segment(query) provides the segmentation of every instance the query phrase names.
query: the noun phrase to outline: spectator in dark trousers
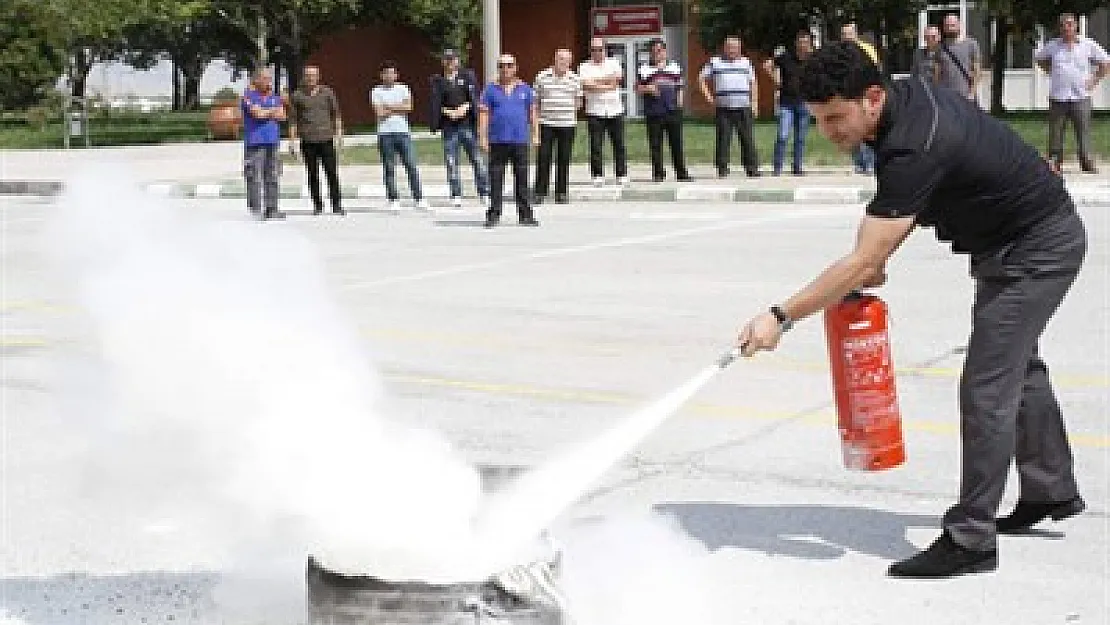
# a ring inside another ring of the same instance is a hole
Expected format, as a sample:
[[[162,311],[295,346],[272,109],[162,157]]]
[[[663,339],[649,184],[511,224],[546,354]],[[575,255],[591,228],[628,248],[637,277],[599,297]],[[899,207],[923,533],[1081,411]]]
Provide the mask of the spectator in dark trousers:
[[[261,219],[274,218],[283,219],[286,215],[278,209],[280,191],[279,176],[280,122],[286,119],[285,105],[280,95],[274,93],[272,73],[267,69],[259,69],[254,74],[251,86],[244,93],[241,104],[244,123],[244,174],[247,190],[248,206],[251,213]]]
[[[599,37],[590,41],[590,58],[579,65],[578,74],[583,86],[590,150],[590,170],[594,185],[601,186],[604,182],[602,160],[605,134],[609,136],[612,146],[617,184],[628,185],[628,179],[624,124],[625,111],[620,87],[623,81],[624,71],[618,59],[606,57],[605,41]]]
[[[444,51],[442,56],[443,74],[432,77],[431,86],[431,106],[430,125],[432,132],[442,131],[444,158],[453,206],[461,207],[463,194],[459,161],[459,147],[463,148],[471,164],[477,193],[483,204],[488,203],[489,185],[486,167],[481,153],[477,146],[476,127],[478,111],[479,87],[473,70],[461,68],[458,52],[449,48]]]
[[[666,176],[662,158],[662,142],[665,133],[669,144],[677,181],[691,181],[685,162],[682,131],[685,82],[682,67],[676,62],[668,59],[666,42],[657,39],[651,46],[651,58],[648,64],[641,65],[638,69],[637,93],[643,96],[644,108],[654,182],[662,182]]]
[[[941,36],[939,27],[930,24],[924,31],[924,46],[915,51],[911,73],[924,78],[934,85],[939,85],[938,55],[943,54],[940,46]]]
[[[809,58],[812,52],[812,36],[809,31],[802,30],[796,36],[794,49],[785,51],[773,59],[767,60],[764,65],[765,70],[771,75],[778,90],[778,125],[773,155],[773,172],[775,176],[781,175],[784,164],[787,140],[793,131],[793,157],[792,174],[801,176],[805,173],[803,167],[806,142],[810,120],[809,112],[800,95],[800,81],[805,61]]]
[[[498,58],[498,79],[485,87],[480,101],[479,114],[479,141],[483,150],[489,153],[491,190],[489,207],[486,214],[485,228],[492,228],[498,225],[501,216],[503,189],[506,165],[511,162],[513,167],[514,193],[520,225],[537,227],[539,223],[534,216],[528,190],[529,145],[539,145],[538,113],[536,109],[534,90],[517,76],[516,58],[505,53]]]
[[[723,55],[712,57],[700,72],[699,81],[702,95],[715,109],[716,134],[715,149],[715,164],[720,178],[729,175],[729,158],[731,139],[734,129],[738,135],[743,165],[749,178],[759,176],[759,158],[753,137],[754,107],[758,101],[755,69],[749,59],[741,54],[741,42],[740,37],[732,36],[725,39]]]
[[[1049,108],[1049,154],[1053,167],[1059,173],[1062,167],[1064,144],[1064,132],[1066,124],[1070,119],[1075,129],[1080,166],[1085,173],[1097,173],[1097,168],[1089,152],[1092,109],[1091,92],[1110,71],[1110,57],[1102,46],[1094,40],[1080,35],[1075,14],[1065,13],[1060,16],[1060,37],[1048,42],[1036,52],[1035,58],[1039,67],[1050,75]]]
[[[340,147],[343,134],[341,116],[336,96],[330,87],[320,84],[319,67],[309,65],[304,68],[303,84],[291,97],[292,114],[289,127],[290,153],[296,154],[298,136],[300,140],[299,152],[303,157],[307,173],[308,185],[314,208],[312,213],[317,216],[323,212],[323,202],[320,189],[319,168],[322,163],[327,181],[332,210],[336,215],[344,215],[337,166],[337,151]]]
[[[569,172],[577,122],[577,111],[581,107],[582,89],[579,77],[571,70],[572,54],[569,49],[560,49],[555,52],[554,64],[537,75],[534,85],[540,128],[540,136],[534,192],[534,203],[542,203],[548,192],[553,153],[556,152],[555,203],[564,204],[568,202]]]

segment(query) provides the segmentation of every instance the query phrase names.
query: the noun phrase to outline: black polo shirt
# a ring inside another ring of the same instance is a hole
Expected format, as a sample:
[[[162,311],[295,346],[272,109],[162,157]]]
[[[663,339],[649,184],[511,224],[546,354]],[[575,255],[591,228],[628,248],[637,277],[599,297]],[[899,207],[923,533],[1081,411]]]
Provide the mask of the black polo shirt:
[[[781,84],[779,96],[780,106],[801,106],[803,102],[800,86],[801,75],[804,70],[803,61],[799,60],[794,51],[787,51],[775,57],[774,64],[779,68]]]
[[[1010,128],[952,90],[927,86],[917,77],[894,81],[887,89],[887,99],[876,140],[870,143],[876,149],[877,193],[865,212],[876,217],[916,217],[916,225],[934,228],[938,240],[951,241],[953,252],[984,256],[1009,247],[1037,224],[1053,224],[1076,210],[1061,178],[1052,172],[1040,154]]]

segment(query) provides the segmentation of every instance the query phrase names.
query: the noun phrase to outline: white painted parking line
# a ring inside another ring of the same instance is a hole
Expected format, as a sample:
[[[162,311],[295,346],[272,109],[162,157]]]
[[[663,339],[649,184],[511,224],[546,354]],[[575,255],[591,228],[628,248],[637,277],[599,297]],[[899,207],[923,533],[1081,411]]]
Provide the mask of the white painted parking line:
[[[506,266],[517,266],[523,262],[560,257],[601,250],[621,248],[653,243],[741,227],[801,219],[826,217],[849,212],[849,207],[838,206],[825,208],[787,212],[777,212],[758,217],[723,222],[648,235],[622,238],[582,245],[548,249],[489,261],[450,266],[445,268],[351,283],[340,288],[345,291],[370,290],[381,287],[457,275]]]

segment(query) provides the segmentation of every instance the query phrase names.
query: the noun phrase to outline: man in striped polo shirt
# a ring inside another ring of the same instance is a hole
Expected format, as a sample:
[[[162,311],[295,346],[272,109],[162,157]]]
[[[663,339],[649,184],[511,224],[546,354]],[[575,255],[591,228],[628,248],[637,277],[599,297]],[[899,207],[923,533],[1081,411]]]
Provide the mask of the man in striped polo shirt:
[[[719,177],[726,177],[729,173],[731,138],[734,128],[738,134],[743,165],[748,177],[760,176],[758,155],[753,136],[753,103],[757,101],[756,78],[754,67],[748,58],[741,54],[741,42],[739,37],[731,36],[725,40],[722,56],[712,57],[700,73],[700,85],[702,94],[709,103],[715,106],[716,133],[715,162]]]
[[[656,39],[652,44],[650,62],[639,67],[636,91],[643,100],[654,182],[662,182],[666,176],[662,158],[662,144],[664,133],[667,137],[677,180],[682,181],[691,181],[685,162],[682,132],[685,83],[683,69],[677,62],[668,59],[666,42]]]
[[[569,171],[577,121],[577,113],[582,101],[582,87],[579,77],[570,69],[573,58],[570,50],[563,48],[556,51],[553,66],[542,70],[534,81],[536,104],[539,112],[540,136],[533,199],[536,204],[542,203],[548,193],[553,151],[557,152],[554,202],[560,204],[568,203]]]

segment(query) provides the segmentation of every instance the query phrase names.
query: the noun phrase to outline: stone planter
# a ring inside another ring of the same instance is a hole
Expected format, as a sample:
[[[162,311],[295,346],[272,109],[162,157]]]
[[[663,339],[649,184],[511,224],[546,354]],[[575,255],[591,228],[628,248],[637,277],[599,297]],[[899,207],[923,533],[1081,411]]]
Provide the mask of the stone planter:
[[[214,139],[237,139],[241,136],[242,128],[242,116],[238,101],[222,102],[214,103],[209,112],[207,123],[209,134]]]

